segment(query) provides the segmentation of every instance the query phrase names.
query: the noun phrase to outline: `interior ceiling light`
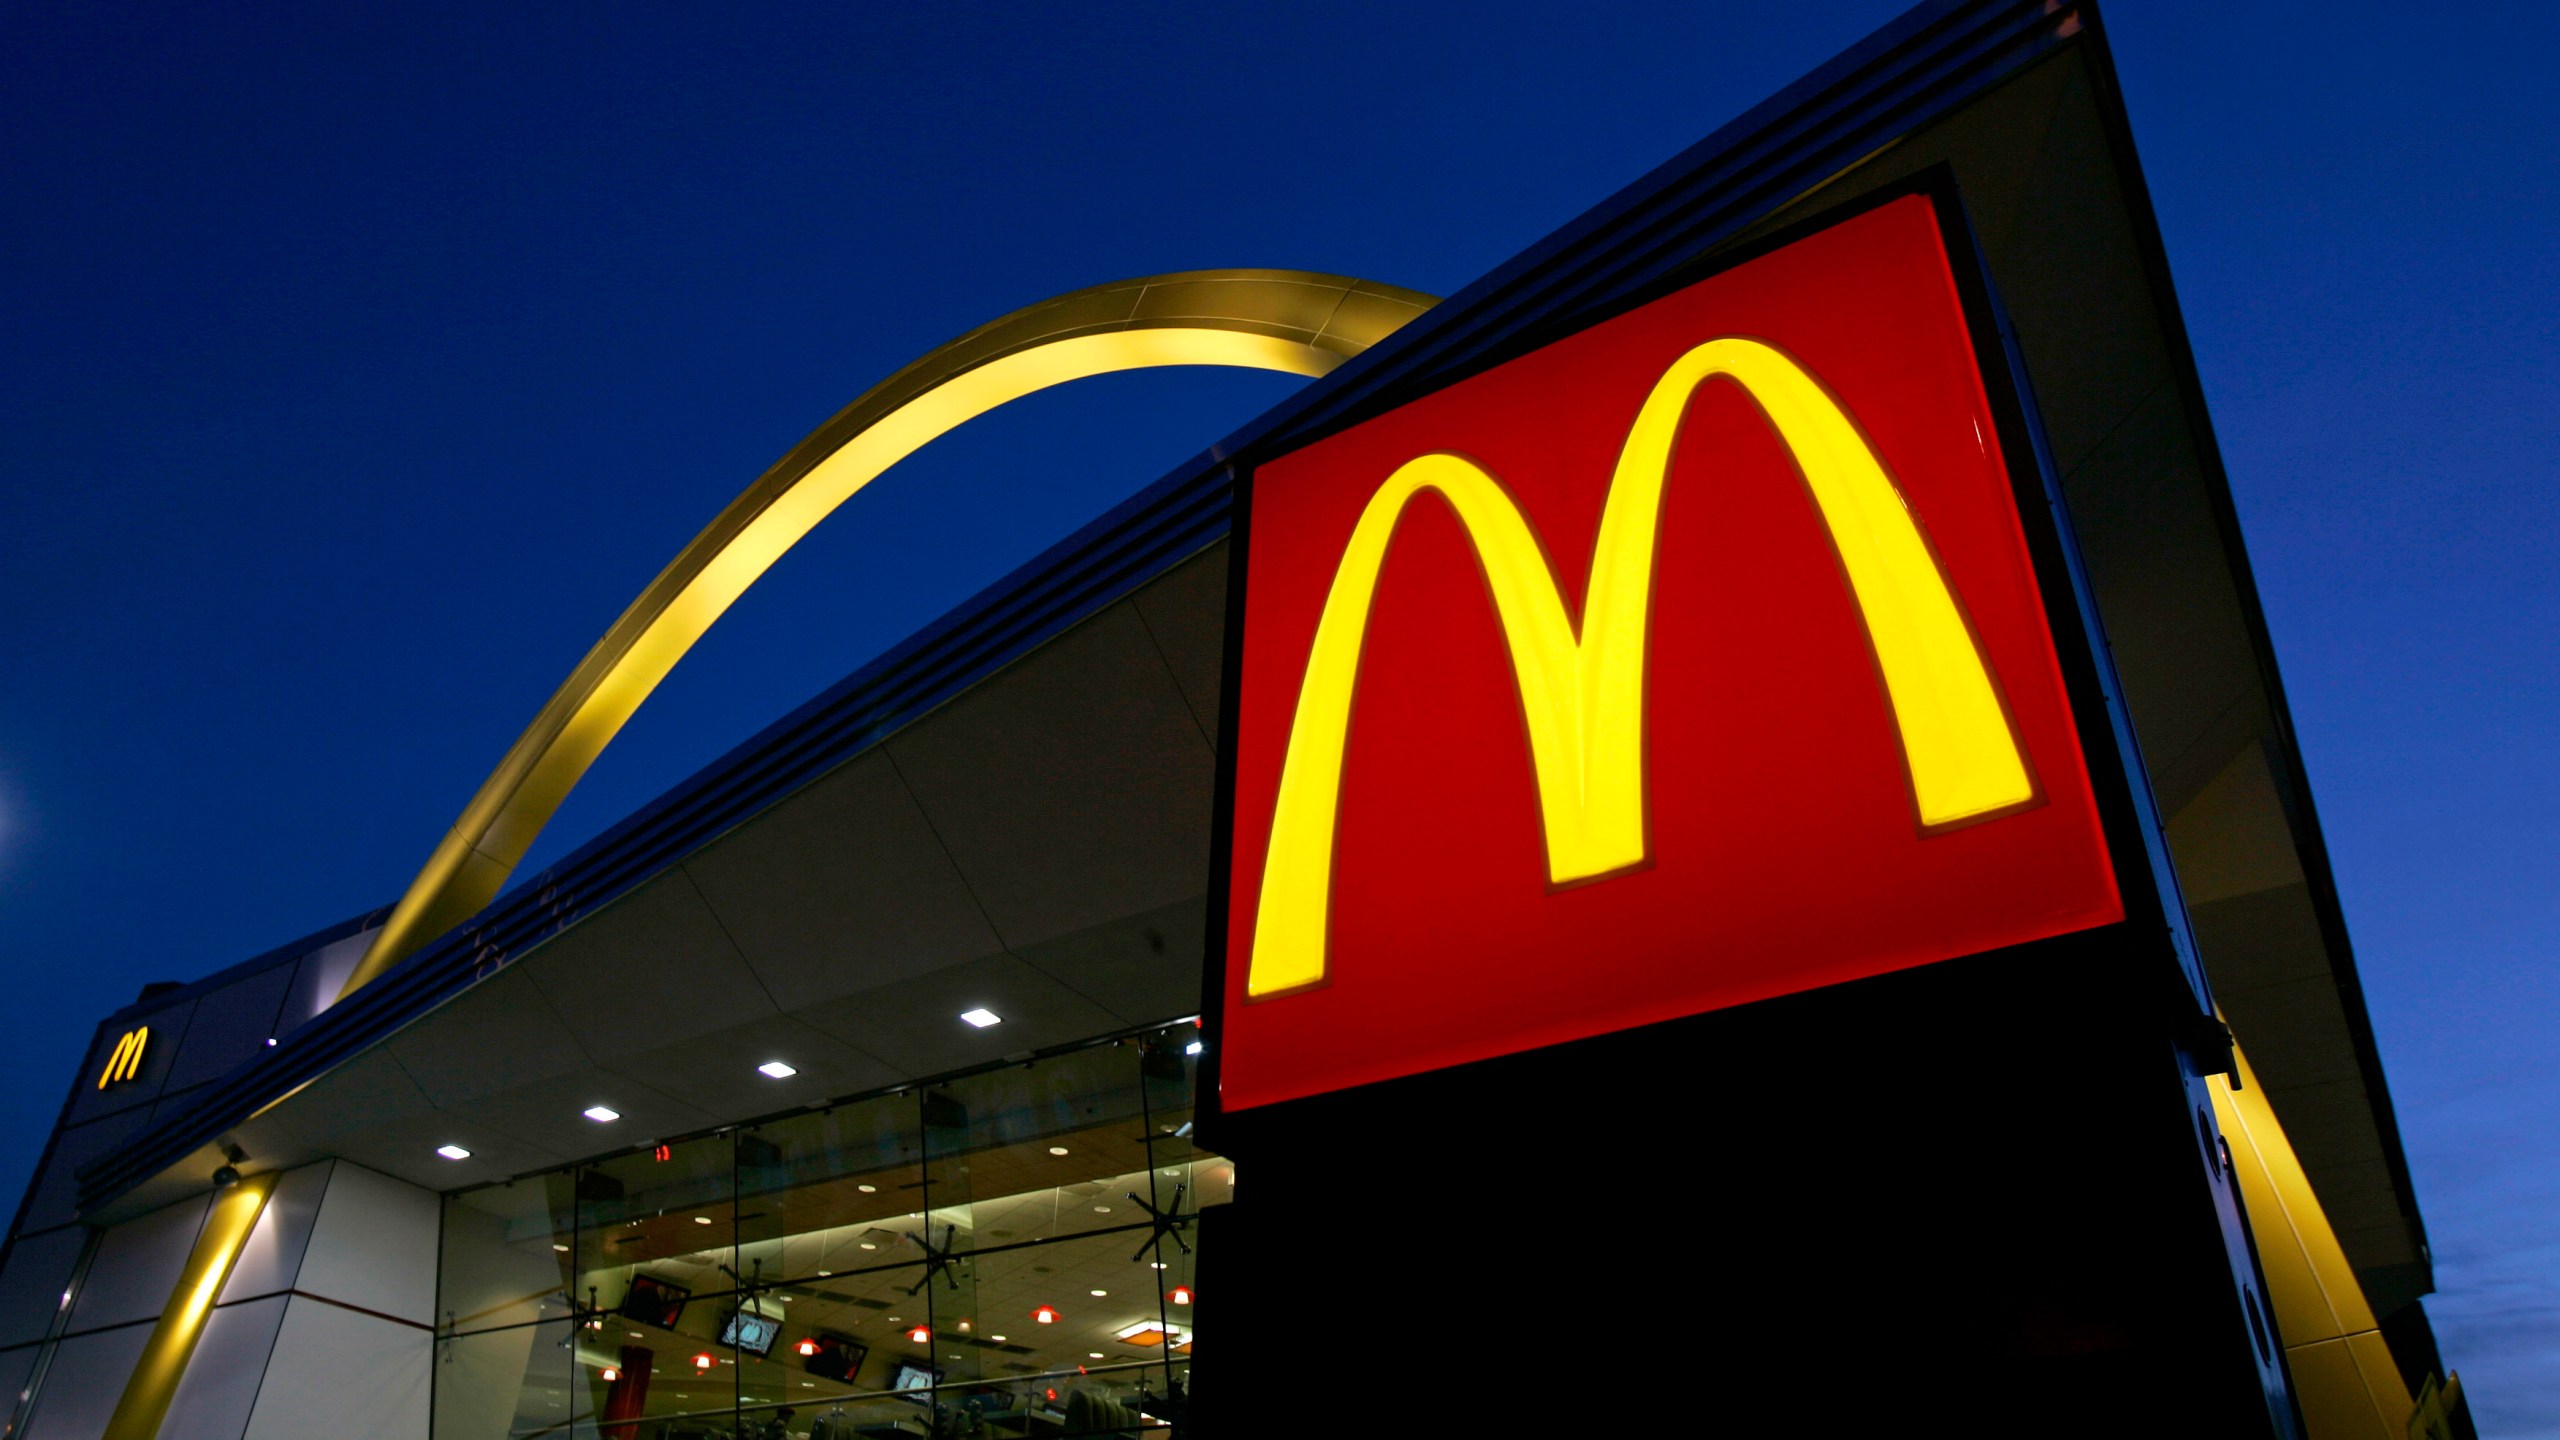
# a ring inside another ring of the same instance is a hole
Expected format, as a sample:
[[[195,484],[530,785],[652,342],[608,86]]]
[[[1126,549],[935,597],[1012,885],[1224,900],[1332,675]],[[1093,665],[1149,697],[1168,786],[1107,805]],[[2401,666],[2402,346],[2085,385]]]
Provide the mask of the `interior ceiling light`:
[[[1177,1346],[1188,1341],[1189,1335],[1180,1326],[1170,1326],[1161,1321],[1145,1320],[1126,1326],[1115,1332],[1115,1338],[1122,1343],[1133,1346],[1151,1348],[1167,1344],[1169,1340]]]
[[[620,1113],[606,1106],[597,1105],[586,1108],[582,1113],[586,1118],[597,1123],[610,1123],[621,1119]]]
[[[1178,1285],[1167,1293],[1167,1298],[1170,1303],[1178,1305],[1190,1305],[1193,1300],[1193,1293],[1189,1286]]]
[[[441,1157],[451,1161],[457,1161],[470,1158],[472,1152],[465,1148],[454,1144],[446,1144],[437,1147],[435,1153]]]
[[[710,1217],[704,1216],[694,1216],[693,1221],[698,1225],[702,1225],[707,1226],[713,1223]]]
[[[983,1029],[999,1024],[1003,1018],[985,1007],[977,1007],[962,1013],[959,1018],[971,1026]]]
[[[796,1346],[797,1353],[804,1357],[814,1356],[818,1353],[819,1347],[818,1342],[813,1338],[803,1338]]]
[[[1054,1145],[1047,1148],[1050,1155],[1063,1157],[1071,1152],[1068,1147],[1061,1145]]]
[[[771,1060],[756,1067],[760,1073],[777,1080],[790,1078],[798,1073],[797,1068],[781,1060]]]
[[[866,1194],[876,1193],[877,1186],[867,1183],[862,1183],[857,1185],[858,1192]]]
[[[989,1337],[991,1343],[1001,1344],[1006,1342],[1007,1337],[1000,1334],[996,1334]]]
[[[914,1343],[922,1344],[929,1342],[931,1338],[931,1331],[928,1325],[919,1324],[910,1329],[907,1333],[909,1340]]]
[[[691,1361],[697,1370],[707,1371],[714,1365],[714,1357],[707,1352],[698,1352]]]
[[[1097,1288],[1090,1291],[1091,1295],[1097,1298],[1102,1298],[1107,1296],[1108,1290]]]
[[[1188,1043],[1185,1048],[1184,1053],[1189,1056],[1199,1056],[1204,1052],[1205,1046],[1203,1041],[1195,1040]]]
[[[1036,1308],[1032,1315],[1036,1322],[1042,1324],[1049,1324],[1056,1323],[1059,1318],[1059,1312],[1052,1306],[1044,1304]]]
[[[621,1378],[619,1369],[614,1366],[608,1365],[601,1368],[599,1372],[599,1378],[609,1384],[616,1382]]]

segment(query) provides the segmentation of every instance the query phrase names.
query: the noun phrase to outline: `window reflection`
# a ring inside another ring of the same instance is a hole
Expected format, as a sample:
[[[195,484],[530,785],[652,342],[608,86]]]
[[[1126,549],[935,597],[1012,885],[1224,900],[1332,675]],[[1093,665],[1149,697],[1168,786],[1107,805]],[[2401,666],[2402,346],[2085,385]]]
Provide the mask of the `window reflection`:
[[[446,1198],[436,1440],[560,1435],[628,1440],[849,1440],[857,1434],[1021,1436],[1156,1428],[1178,1414],[1190,1356],[1197,1210],[1228,1197],[1233,1167],[1189,1142],[1196,1032],[1186,1026],[595,1161],[569,1170]]]

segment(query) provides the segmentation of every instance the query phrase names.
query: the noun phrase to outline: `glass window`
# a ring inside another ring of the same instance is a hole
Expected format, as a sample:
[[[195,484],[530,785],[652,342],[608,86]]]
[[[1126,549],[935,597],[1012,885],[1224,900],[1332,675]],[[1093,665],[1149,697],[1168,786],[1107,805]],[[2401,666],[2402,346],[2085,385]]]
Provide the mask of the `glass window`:
[[[551,1175],[447,1197],[435,1440],[485,1440],[555,1433],[647,1440],[805,1437],[822,1416],[885,1433],[1048,1434],[1071,1422],[1126,1432],[1178,1417],[1190,1350],[1189,1306],[1197,1209],[1224,1200],[1233,1167],[1190,1143],[1196,1031],[1183,1027],[599,1160]]]
[[[459,1333],[567,1318],[575,1225],[570,1176],[557,1174],[445,1196],[440,1264],[439,1315],[448,1331]]]

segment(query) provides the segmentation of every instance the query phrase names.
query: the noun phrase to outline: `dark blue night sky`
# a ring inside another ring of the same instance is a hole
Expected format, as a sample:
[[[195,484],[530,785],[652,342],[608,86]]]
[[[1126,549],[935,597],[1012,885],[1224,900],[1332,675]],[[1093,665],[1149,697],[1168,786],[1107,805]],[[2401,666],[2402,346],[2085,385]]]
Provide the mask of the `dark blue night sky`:
[[[19,1188],[94,1020],[153,979],[192,978],[392,898],[548,691],[664,562],[763,466],[864,387],[939,340],[1031,299],[1102,280],[1196,266],[1273,264],[1451,291],[1883,22],[1893,0],[1827,5],[731,7],[15,6],[0,26],[0,944],[16,1002],[0,1012],[0,1192]],[[2560,591],[2560,138],[2547,69],[2560,29],[2546,6],[2119,4],[2109,27],[2320,803],[2437,1254],[2439,1333],[2491,1436],[2560,1436],[2560,973],[2552,963],[2560,917]],[[530,873],[1287,391],[1292,380],[1227,373],[1114,377],[1033,398],[940,445],[845,508],[731,613],[625,732],[526,864]]]

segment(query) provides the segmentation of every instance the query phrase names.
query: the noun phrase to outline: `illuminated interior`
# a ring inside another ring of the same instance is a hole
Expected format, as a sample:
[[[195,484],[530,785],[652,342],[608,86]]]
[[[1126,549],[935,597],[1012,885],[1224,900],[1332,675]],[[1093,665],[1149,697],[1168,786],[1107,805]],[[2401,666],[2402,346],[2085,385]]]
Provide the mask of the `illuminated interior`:
[[[745,1433],[811,1435],[824,1420],[839,1433],[1020,1435],[1147,1428],[1179,1418],[1189,1371],[1199,1211],[1231,1199],[1235,1167],[1189,1141],[1196,1030],[1188,1024],[707,1136],[637,1146],[577,1167],[446,1196],[442,1239],[437,1440],[596,1433],[662,1440]]]

